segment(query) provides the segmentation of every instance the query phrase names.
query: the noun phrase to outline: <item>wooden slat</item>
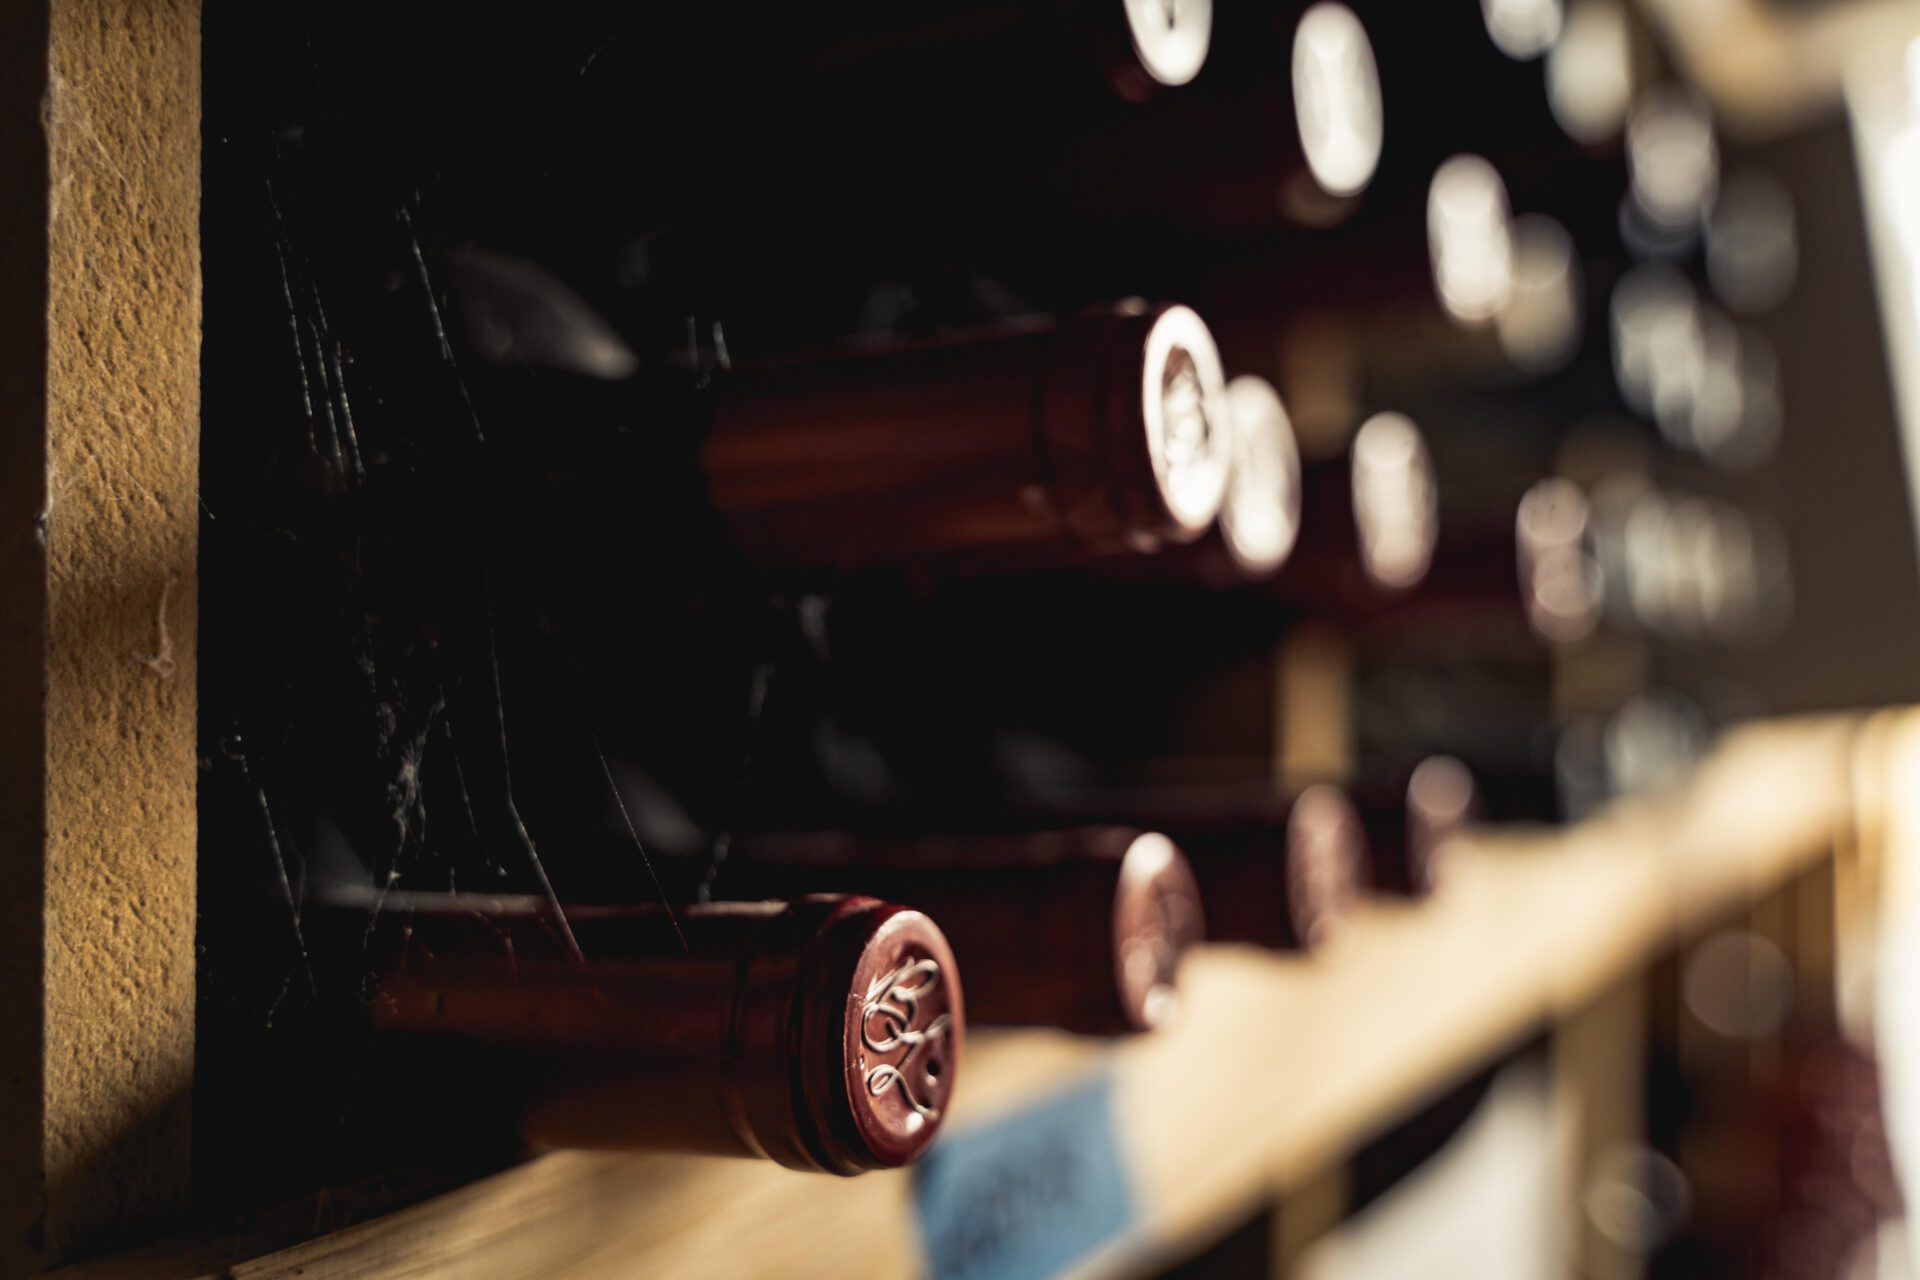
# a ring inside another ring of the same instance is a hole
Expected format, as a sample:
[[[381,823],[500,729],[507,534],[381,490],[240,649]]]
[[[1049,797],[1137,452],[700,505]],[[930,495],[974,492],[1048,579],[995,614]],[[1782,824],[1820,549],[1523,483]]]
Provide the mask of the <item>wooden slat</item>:
[[[0,219],[0,638],[0,864],[8,889],[0,929],[0,1205],[0,1275],[111,1246],[186,1203],[194,1032],[196,558],[198,503],[200,96],[199,0],[22,0],[0,7],[0,168],[7,211]]]
[[[972,1046],[952,1123],[956,1132],[1017,1109],[1025,1099],[1099,1064],[1113,1070],[1122,1143],[1141,1201],[1141,1232],[1081,1266],[1084,1275],[1132,1275],[1207,1240],[1277,1197],[1309,1185],[1380,1127],[1525,1037],[1591,1002],[1677,939],[1732,915],[1829,853],[1844,818],[1855,723],[1830,719],[1750,730],[1731,738],[1684,795],[1621,809],[1568,834],[1510,834],[1453,850],[1439,895],[1420,906],[1371,905],[1330,950],[1305,960],[1225,947],[1202,951],[1183,978],[1185,1009],[1175,1030],[1112,1045],[1043,1033],[979,1035]],[[917,1266],[906,1173],[830,1181],[743,1162],[555,1154],[380,1220],[247,1259],[239,1245],[220,1258],[185,1251],[115,1275],[230,1274],[254,1279],[459,1274],[481,1280],[510,1277],[757,1273],[828,1277],[909,1275]]]

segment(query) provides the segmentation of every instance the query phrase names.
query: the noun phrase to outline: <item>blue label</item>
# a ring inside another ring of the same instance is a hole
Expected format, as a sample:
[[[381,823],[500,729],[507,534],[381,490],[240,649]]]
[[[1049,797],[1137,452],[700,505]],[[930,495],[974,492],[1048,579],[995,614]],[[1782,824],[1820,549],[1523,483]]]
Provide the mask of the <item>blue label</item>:
[[[1132,1196],[1115,1137],[1112,1077],[1105,1070],[983,1128],[944,1136],[915,1169],[914,1202],[928,1274],[938,1280],[1043,1280],[1129,1230],[1135,1218]]]

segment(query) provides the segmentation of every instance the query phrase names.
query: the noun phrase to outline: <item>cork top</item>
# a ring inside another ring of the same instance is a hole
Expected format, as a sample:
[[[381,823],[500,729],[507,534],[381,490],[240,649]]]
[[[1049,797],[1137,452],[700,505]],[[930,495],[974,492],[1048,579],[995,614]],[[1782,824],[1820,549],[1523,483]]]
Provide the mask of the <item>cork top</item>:
[[[1463,763],[1454,757],[1437,755],[1422,760],[1409,777],[1406,796],[1407,811],[1406,838],[1409,875],[1417,892],[1430,892],[1435,882],[1437,855],[1442,845],[1475,818],[1478,807],[1478,789],[1471,773]]]
[[[1158,312],[1146,334],[1142,359],[1141,418],[1154,481],[1176,540],[1194,538],[1203,533],[1217,515],[1226,495],[1232,457],[1233,435],[1222,362],[1210,330],[1195,312],[1185,306],[1169,306]]]
[[[1271,384],[1255,375],[1241,375],[1227,384],[1226,397],[1234,438],[1231,476],[1219,518],[1222,537],[1237,566],[1249,575],[1263,576],[1278,570],[1292,552],[1299,534],[1301,514],[1301,463],[1296,439],[1282,400]]]
[[[1292,89],[1302,150],[1314,180],[1327,194],[1338,197],[1354,196],[1367,186],[1376,171],[1382,148],[1384,115],[1379,76],[1370,42],[1360,20],[1344,5],[1323,0],[1307,9],[1295,30],[1292,52]]]
[[[1516,510],[1516,564],[1523,606],[1533,630],[1548,640],[1569,643],[1584,639],[1598,624],[1603,603],[1603,580],[1593,544],[1594,532],[1591,508],[1584,491],[1568,479],[1553,477],[1535,483],[1525,492]]]
[[[1212,0],[1124,0],[1125,19],[1133,51],[1141,67],[1159,85],[1175,87],[1190,83],[1201,69],[1209,52],[1212,22]]]
[[[956,1075],[965,1028],[959,975],[948,943],[936,925],[919,911],[893,909],[867,933],[852,972],[841,1048],[844,1095],[855,1127],[875,1165],[888,1168],[912,1161],[931,1143],[945,1115]]]
[[[1361,819],[1352,801],[1338,788],[1325,783],[1309,787],[1296,798],[1288,819],[1286,881],[1289,922],[1299,946],[1310,950],[1327,942],[1358,895],[1367,843]]]
[[[1199,888],[1185,857],[1168,837],[1151,831],[1135,838],[1124,855],[1116,882],[1113,918],[1118,984],[1123,1016],[1132,1025],[1145,1031],[1169,1020],[1178,1010],[1177,971],[1185,952],[1203,938]]]
[[[1438,496],[1430,454],[1418,427],[1405,414],[1380,412],[1362,424],[1351,445],[1352,500],[1362,563],[1369,577],[1383,590],[1402,590],[1416,585],[1428,572],[1438,535]]]

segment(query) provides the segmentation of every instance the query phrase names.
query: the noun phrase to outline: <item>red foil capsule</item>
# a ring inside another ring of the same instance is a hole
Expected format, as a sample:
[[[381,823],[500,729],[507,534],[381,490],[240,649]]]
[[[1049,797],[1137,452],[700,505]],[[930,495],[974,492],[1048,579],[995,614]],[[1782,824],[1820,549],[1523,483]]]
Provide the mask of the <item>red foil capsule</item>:
[[[1094,551],[1147,550],[1200,537],[1220,509],[1227,484],[1231,444],[1220,359],[1205,324],[1187,307],[1131,304],[1041,328],[1005,330],[964,339],[785,361],[741,373],[720,401],[705,458],[712,498],[740,549],[758,562],[791,567],[833,568],[962,553],[1017,552],[1040,561]]]
[[[699,905],[671,914],[656,908],[578,908],[556,917],[539,900],[420,896],[404,903],[407,944],[382,972],[373,1003],[376,1026],[388,1032],[458,1038],[508,1054],[535,1079],[522,1128],[535,1145],[624,1150],[664,1150],[766,1157],[788,1167],[846,1175],[906,1164],[921,1154],[939,1132],[965,1037],[962,993],[953,955],[938,926],[918,911],[862,897],[823,896],[794,901]]]
[[[1203,935],[1200,895],[1188,862],[1167,836],[1123,827],[1090,827],[1030,834],[891,839],[831,835],[738,835],[719,887],[737,893],[783,892],[794,886],[882,893],[938,916],[960,963],[967,967],[968,1015],[977,1024],[1054,1026],[1094,1035],[1147,1030],[1167,1020],[1178,1007],[1177,976],[1182,957]]]

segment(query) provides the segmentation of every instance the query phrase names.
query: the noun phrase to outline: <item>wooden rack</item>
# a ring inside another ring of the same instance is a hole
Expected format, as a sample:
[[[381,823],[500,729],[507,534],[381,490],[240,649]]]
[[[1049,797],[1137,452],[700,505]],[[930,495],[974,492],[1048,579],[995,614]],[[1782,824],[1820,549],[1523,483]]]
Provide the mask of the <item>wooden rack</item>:
[[[1862,882],[1876,877],[1888,796],[1920,793],[1891,774],[1919,779],[1920,717],[1829,718],[1752,727],[1732,736],[1682,792],[1625,806],[1568,832],[1496,833],[1449,850],[1440,892],[1418,905],[1371,904],[1328,951],[1303,959],[1225,947],[1204,949],[1183,977],[1184,1014],[1173,1030],[1113,1043],[1028,1031],[975,1037],[945,1142],[1032,1118],[1079,1081],[1102,1080],[1111,1088],[1111,1138],[1131,1191],[1131,1226],[1070,1264],[1073,1275],[1143,1275],[1198,1250],[1252,1216],[1281,1205],[1294,1241],[1339,1218],[1341,1164],[1360,1144],[1450,1085],[1544,1033],[1551,1043],[1663,955],[1805,882],[1783,919],[1788,949],[1829,986],[1837,911],[1858,910]],[[791,1276],[902,1276],[922,1269],[912,1171],[835,1181],[744,1161],[554,1153],[387,1216],[283,1248],[258,1240],[192,1245],[111,1262],[111,1275],[330,1278],[458,1273],[466,1277],[700,1275],[777,1270]],[[81,1266],[62,1275],[108,1274]]]

